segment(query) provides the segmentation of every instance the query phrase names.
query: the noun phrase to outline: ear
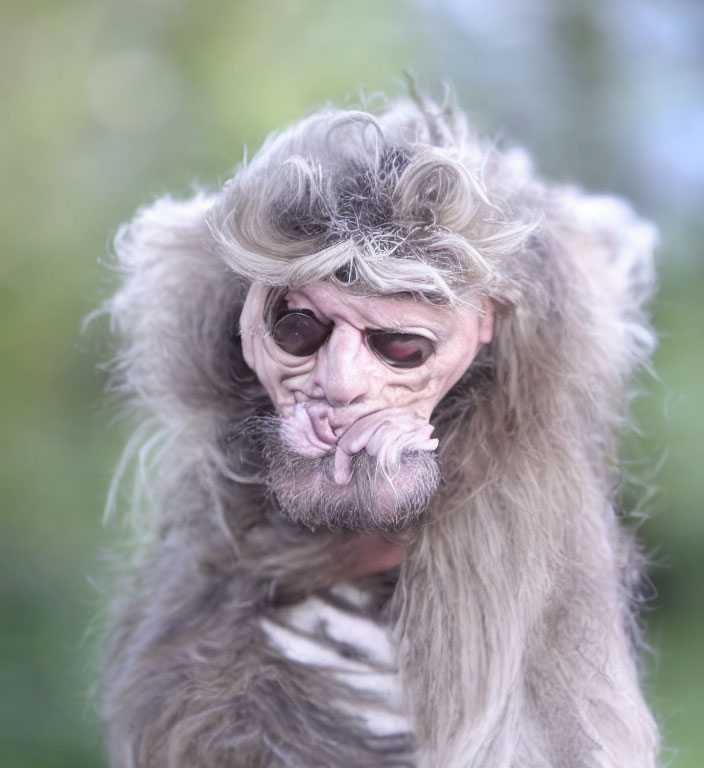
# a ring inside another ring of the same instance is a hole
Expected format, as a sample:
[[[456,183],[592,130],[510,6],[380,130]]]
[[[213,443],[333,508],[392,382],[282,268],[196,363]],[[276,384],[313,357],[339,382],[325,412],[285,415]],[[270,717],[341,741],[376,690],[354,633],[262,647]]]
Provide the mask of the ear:
[[[242,346],[242,351],[245,362],[251,370],[255,370],[255,357],[254,346],[261,343],[261,337],[265,331],[264,324],[264,310],[269,289],[262,283],[255,281],[250,287],[245,300],[240,318],[240,334]]]
[[[490,343],[493,337],[494,319],[494,303],[487,297],[481,297],[480,308],[482,312],[479,322],[479,332],[478,337],[480,342],[484,344]]]

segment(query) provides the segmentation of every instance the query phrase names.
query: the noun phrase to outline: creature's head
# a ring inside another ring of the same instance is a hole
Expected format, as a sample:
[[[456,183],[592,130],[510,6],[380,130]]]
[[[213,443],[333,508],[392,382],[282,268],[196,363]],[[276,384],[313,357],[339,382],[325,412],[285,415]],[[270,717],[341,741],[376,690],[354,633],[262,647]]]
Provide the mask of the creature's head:
[[[230,182],[209,221],[221,254],[235,272],[251,280],[240,322],[243,356],[269,395],[279,419],[263,417],[250,424],[249,434],[259,431],[269,462],[269,479],[281,507],[289,516],[313,526],[325,524],[363,530],[400,529],[422,513],[438,488],[441,473],[435,451],[443,435],[432,436],[431,415],[467,372],[478,354],[493,338],[494,301],[499,299],[500,276],[490,257],[520,249],[537,222],[530,211],[508,211],[501,181],[489,196],[483,176],[489,172],[486,152],[470,142],[463,120],[403,103],[377,120],[367,113],[327,111],[308,119],[264,146],[253,162]]]

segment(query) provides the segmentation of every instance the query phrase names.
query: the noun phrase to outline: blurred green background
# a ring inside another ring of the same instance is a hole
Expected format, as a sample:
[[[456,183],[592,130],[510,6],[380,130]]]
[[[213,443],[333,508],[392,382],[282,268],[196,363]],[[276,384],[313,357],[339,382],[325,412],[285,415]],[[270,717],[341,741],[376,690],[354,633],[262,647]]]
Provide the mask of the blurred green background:
[[[704,179],[704,6],[696,0],[475,1],[461,0],[360,0],[350,3],[315,0],[238,1],[116,0],[34,0],[3,4],[0,13],[0,244],[0,358],[2,370],[2,533],[0,539],[0,764],[5,768],[77,768],[104,765],[99,732],[89,701],[95,640],[89,629],[103,599],[91,580],[102,573],[101,549],[113,534],[100,520],[107,486],[125,435],[111,423],[96,365],[108,353],[98,334],[80,335],[81,319],[108,294],[114,278],[99,262],[108,254],[110,238],[136,207],[163,193],[187,194],[192,183],[221,184],[241,157],[245,143],[252,153],[268,131],[329,100],[341,105],[356,103],[359,90],[399,93],[402,71],[412,69],[423,86],[440,94],[440,79],[452,80],[464,104],[481,129],[528,146],[545,175],[626,196],[661,227],[660,292],[651,309],[661,342],[656,357],[657,378],[647,379],[636,409],[643,435],[628,440],[635,472],[661,489],[647,504],[641,532],[659,564],[651,573],[657,592],[646,617],[652,646],[648,695],[664,729],[667,759],[677,768],[704,766],[704,518],[702,514],[704,411],[702,208]]]

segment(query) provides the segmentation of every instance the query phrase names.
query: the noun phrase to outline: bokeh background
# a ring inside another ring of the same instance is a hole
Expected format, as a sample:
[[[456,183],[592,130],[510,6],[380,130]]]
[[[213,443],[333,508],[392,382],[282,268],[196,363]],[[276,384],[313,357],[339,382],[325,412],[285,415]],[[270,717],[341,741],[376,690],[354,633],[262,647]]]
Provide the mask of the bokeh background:
[[[677,768],[704,766],[704,515],[700,514],[704,486],[703,225],[704,179],[704,6],[697,0],[516,0],[359,0],[349,3],[318,0],[35,0],[3,3],[0,14],[0,367],[2,371],[0,591],[0,764],[5,768],[76,768],[105,765],[90,697],[95,635],[91,630],[103,599],[95,584],[104,568],[100,549],[117,533],[101,523],[106,488],[125,437],[100,398],[104,380],[95,365],[107,355],[103,332],[80,334],[81,319],[107,295],[115,277],[103,265],[112,235],[137,207],[164,193],[188,194],[192,184],[220,185],[242,156],[245,144],[252,153],[269,131],[324,103],[356,105],[360,91],[400,93],[403,70],[412,70],[424,87],[439,94],[441,79],[450,80],[480,129],[527,146],[546,175],[625,196],[661,227],[660,291],[651,308],[661,343],[656,355],[657,378],[646,378],[636,409],[643,434],[629,437],[628,452],[634,472],[660,489],[646,500],[641,531],[654,560],[652,598],[647,616],[650,643],[648,696],[662,724],[667,748],[663,758]]]

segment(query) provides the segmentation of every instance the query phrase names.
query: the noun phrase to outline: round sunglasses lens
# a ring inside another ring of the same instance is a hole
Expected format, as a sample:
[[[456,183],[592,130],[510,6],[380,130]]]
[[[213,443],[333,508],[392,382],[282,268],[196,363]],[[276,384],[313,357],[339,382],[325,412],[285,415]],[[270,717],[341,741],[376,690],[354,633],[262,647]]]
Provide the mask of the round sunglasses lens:
[[[289,312],[280,317],[274,326],[272,336],[279,347],[289,354],[300,357],[312,355],[321,347],[329,335],[330,327],[319,322],[314,316],[301,312]]]
[[[434,351],[434,345],[430,340],[423,336],[412,334],[380,332],[368,334],[368,341],[370,346],[375,353],[390,365],[401,368],[410,368],[422,365]]]

